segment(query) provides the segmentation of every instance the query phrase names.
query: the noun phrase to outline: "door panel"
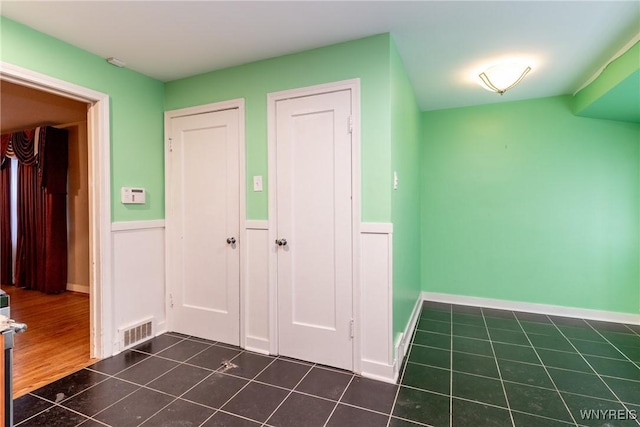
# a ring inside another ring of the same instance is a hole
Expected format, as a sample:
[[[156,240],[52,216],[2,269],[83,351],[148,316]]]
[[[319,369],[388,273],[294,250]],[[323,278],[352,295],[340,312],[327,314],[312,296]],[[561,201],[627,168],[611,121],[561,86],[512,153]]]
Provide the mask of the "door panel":
[[[351,135],[349,129],[349,118],[351,113],[350,94],[349,90],[280,101],[276,104],[277,164],[277,236],[287,240],[287,244],[278,249],[278,321],[280,354],[352,370],[352,342],[350,332],[352,309],[352,282]]]
[[[178,332],[237,345],[239,341],[239,251],[237,244],[228,244],[227,239],[232,237],[238,240],[239,226],[239,154],[238,109],[174,118],[171,123],[172,152],[171,190],[170,210],[175,230],[170,231],[171,246],[177,249],[171,252],[172,280],[170,284],[173,307],[173,329]]]

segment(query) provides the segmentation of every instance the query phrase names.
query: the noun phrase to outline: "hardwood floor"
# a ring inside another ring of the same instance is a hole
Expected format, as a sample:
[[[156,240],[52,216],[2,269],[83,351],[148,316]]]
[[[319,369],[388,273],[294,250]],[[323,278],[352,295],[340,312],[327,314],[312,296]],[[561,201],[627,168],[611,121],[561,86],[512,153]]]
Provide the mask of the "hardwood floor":
[[[26,323],[29,329],[24,333],[15,335],[13,367],[14,381],[13,398],[18,397],[97,361],[90,358],[89,344],[90,340],[89,294],[70,292],[54,295],[48,295],[37,291],[20,289],[13,286],[1,286],[10,297],[11,317],[18,322]]]

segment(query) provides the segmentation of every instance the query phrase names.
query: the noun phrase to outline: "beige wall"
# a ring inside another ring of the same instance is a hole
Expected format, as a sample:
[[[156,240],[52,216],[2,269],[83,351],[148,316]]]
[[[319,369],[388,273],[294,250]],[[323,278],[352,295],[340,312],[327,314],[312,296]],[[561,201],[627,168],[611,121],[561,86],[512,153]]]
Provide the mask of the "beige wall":
[[[78,291],[89,292],[89,247],[89,211],[88,188],[88,152],[87,123],[85,121],[58,127],[67,128],[69,139],[68,202],[67,210],[68,232],[68,289]]]

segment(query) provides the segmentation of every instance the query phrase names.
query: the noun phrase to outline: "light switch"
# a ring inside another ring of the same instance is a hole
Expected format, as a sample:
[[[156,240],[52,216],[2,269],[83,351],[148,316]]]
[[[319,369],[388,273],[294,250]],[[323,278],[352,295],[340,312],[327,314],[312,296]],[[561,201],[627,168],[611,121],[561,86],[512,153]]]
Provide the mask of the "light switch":
[[[253,179],[253,191],[255,192],[259,192],[263,191],[262,178],[262,176],[254,176]]]
[[[393,176],[394,178],[393,183],[394,181],[393,186],[394,190],[397,190],[398,188],[398,175],[396,171],[394,171],[394,175]]]

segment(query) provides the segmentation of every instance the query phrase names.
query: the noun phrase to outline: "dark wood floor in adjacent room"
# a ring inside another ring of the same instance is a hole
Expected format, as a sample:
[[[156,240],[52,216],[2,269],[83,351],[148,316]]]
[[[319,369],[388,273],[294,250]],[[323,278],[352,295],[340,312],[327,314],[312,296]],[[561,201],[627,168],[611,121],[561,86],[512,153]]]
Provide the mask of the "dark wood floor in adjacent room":
[[[27,332],[15,335],[14,358],[13,362],[14,374],[14,398],[21,396],[46,384],[63,377],[96,361],[96,359],[90,359],[90,336],[89,295],[75,292],[66,292],[55,295],[48,295],[38,291],[28,290],[3,285],[2,288],[10,297],[11,317],[17,321],[28,324]]]

